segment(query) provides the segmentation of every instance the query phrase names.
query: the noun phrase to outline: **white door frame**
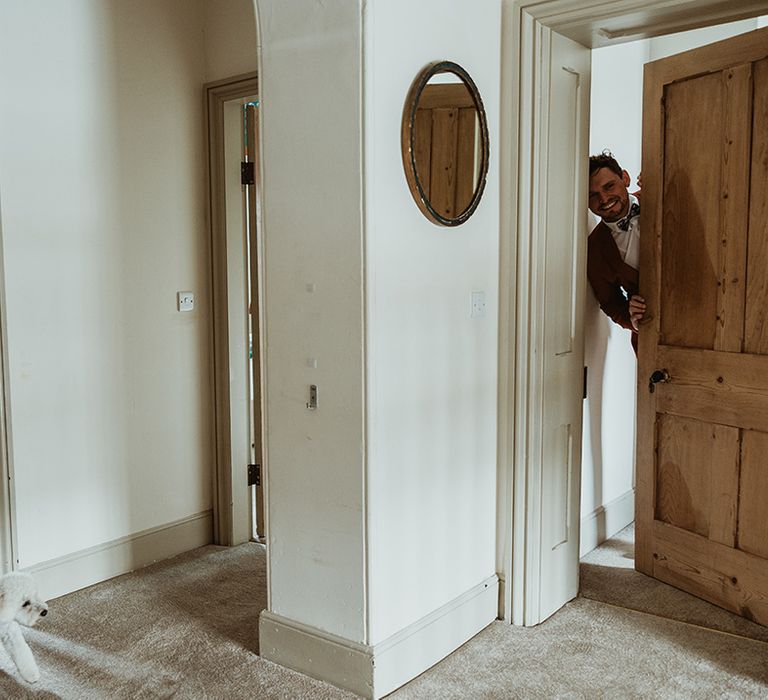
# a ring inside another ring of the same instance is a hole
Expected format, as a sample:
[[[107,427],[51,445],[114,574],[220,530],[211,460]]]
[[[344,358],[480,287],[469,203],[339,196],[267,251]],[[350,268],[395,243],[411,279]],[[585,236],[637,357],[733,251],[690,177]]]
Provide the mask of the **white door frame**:
[[[18,551],[14,486],[11,440],[9,380],[9,366],[7,341],[5,285],[2,227],[2,218],[0,215],[0,482],[0,544],[0,575],[18,568]]]
[[[542,402],[546,400],[539,378],[542,368],[542,311],[539,295],[544,262],[537,254],[538,220],[546,205],[546,193],[540,191],[541,137],[549,118],[545,89],[548,81],[542,70],[547,65],[542,50],[554,30],[590,48],[619,43],[756,16],[768,11],[766,0],[745,0],[726,10],[714,0],[618,0],[610,4],[602,0],[502,0],[501,189],[499,360],[499,472],[497,560],[500,577],[500,616],[514,624],[532,625],[542,621],[536,617],[541,582],[538,564],[541,552],[541,510],[540,495],[541,465],[535,457],[542,438]]]

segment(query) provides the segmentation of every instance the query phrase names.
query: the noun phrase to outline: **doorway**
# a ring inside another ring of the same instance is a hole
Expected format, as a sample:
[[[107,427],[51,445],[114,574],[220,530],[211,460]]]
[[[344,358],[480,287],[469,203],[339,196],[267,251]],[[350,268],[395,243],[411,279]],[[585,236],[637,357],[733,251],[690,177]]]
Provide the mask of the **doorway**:
[[[250,540],[265,541],[263,436],[262,291],[260,204],[259,95],[257,75],[251,73],[205,86],[208,132],[209,200],[212,263],[214,387],[216,424],[216,454],[214,476],[214,540],[217,544],[234,545]]]
[[[545,242],[551,231],[544,226],[552,201],[586,201],[586,181],[579,181],[581,170],[575,169],[574,183],[564,197],[555,196],[547,174],[576,162],[565,150],[549,153],[548,142],[552,137],[550,118],[559,113],[550,107],[554,52],[566,37],[577,56],[603,45],[665,35],[675,31],[704,27],[756,16],[766,9],[758,3],[743,3],[736,9],[708,1],[629,3],[620,9],[597,1],[581,3],[578,10],[565,0],[538,2],[519,0],[503,4],[505,48],[520,47],[504,55],[503,102],[510,107],[510,120],[502,129],[502,234],[501,259],[510,265],[507,271],[502,264],[501,299],[509,299],[500,322],[500,363],[514,379],[502,386],[500,398],[500,523],[499,556],[502,573],[502,614],[516,624],[536,625],[564,603],[578,578],[578,547],[551,546],[546,537],[546,524],[562,520],[562,511],[580,513],[579,495],[569,487],[581,477],[581,447],[575,464],[563,469],[544,457],[542,446],[552,440],[545,430],[547,409],[563,395],[581,394],[583,382],[572,377],[567,388],[542,381],[548,355],[556,354],[545,332],[547,280],[551,260]],[[577,92],[590,81],[590,68],[573,70],[574,58],[558,68],[579,75],[572,88]],[[586,205],[583,220],[577,217],[567,239],[587,237]],[[545,584],[554,570],[562,571],[563,584],[558,588]],[[580,518],[567,531],[567,540],[579,539]],[[587,143],[573,147],[585,159]],[[578,128],[573,131],[574,145],[579,141]],[[567,244],[553,250],[571,250]],[[581,437],[581,416],[576,439]]]
[[[588,286],[585,317],[585,365],[588,369],[583,428],[580,555],[584,555],[634,521],[634,462],[636,386],[636,361],[629,343],[629,332],[614,324],[600,311]],[[590,122],[590,155],[609,149],[631,176],[630,192],[637,189],[637,176],[640,170],[642,113],[643,65],[648,62],[765,26],[767,17],[745,20],[600,48],[592,49],[592,80]],[[622,105],[622,117],[617,119],[611,107],[616,104]]]

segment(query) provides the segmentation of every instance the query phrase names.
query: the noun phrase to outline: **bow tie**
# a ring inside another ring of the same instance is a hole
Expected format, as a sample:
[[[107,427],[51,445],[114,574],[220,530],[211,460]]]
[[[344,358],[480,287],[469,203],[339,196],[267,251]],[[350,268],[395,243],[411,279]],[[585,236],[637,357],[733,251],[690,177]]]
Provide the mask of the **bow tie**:
[[[640,207],[637,202],[633,202],[628,213],[626,217],[622,219],[617,222],[617,227],[623,231],[627,231],[629,227],[631,220],[635,217],[639,215],[640,211]]]

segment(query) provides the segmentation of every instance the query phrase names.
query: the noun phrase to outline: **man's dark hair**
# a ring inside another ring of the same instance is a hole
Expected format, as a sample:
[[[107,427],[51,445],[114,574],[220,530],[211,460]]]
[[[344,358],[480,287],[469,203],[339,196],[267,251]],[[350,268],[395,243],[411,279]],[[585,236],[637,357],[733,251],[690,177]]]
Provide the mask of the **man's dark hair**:
[[[607,168],[615,174],[621,177],[623,173],[623,170],[611,153],[607,148],[601,154],[590,156],[589,161],[589,175],[590,177],[597,171],[603,168]]]

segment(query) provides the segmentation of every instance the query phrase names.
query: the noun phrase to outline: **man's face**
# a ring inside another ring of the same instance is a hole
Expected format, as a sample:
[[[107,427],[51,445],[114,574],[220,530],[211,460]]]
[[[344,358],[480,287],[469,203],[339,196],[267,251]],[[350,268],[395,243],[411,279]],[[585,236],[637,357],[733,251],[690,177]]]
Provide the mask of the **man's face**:
[[[628,213],[629,207],[629,197],[627,189],[630,183],[630,179],[627,171],[623,169],[621,178],[608,168],[601,168],[594,172],[589,181],[589,209],[604,221],[610,223],[618,221]]]

